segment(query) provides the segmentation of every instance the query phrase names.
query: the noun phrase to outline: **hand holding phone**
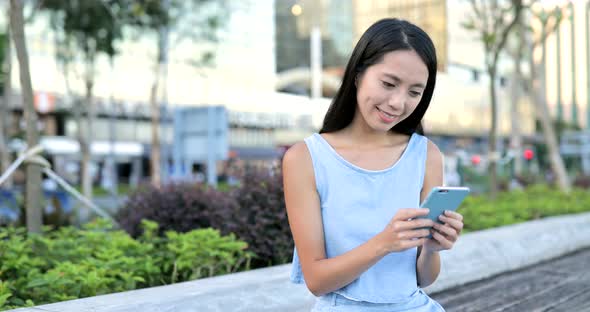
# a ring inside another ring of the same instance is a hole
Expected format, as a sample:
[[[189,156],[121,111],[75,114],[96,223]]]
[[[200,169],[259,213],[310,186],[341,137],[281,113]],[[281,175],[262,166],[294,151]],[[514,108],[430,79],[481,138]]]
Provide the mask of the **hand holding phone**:
[[[434,187],[419,208],[427,208],[430,210],[428,215],[417,217],[418,218],[428,218],[435,222],[442,224],[438,217],[443,214],[445,210],[449,210],[453,211],[457,210],[460,205],[471,190],[467,187]]]

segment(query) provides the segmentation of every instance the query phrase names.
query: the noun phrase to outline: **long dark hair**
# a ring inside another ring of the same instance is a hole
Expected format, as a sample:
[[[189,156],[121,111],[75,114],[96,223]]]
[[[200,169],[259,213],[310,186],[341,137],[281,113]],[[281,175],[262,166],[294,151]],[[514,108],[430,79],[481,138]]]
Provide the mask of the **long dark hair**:
[[[357,88],[355,84],[356,77],[361,76],[368,67],[382,61],[384,54],[398,50],[412,50],[416,52],[425,64],[428,70],[428,80],[420,102],[412,114],[391,129],[390,131],[409,135],[415,132],[424,134],[421,122],[431,100],[435,85],[437,68],[437,62],[435,48],[431,39],[421,28],[407,21],[394,18],[386,18],[378,21],[367,29],[356,45],[349,60],[344,74],[342,83],[325,116],[320,133],[333,132],[347,127],[353,120],[357,105]]]

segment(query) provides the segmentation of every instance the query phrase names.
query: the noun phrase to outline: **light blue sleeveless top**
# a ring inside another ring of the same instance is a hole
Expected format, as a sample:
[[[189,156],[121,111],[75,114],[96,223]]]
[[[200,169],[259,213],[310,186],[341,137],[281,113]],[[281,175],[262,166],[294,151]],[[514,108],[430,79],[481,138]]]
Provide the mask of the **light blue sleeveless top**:
[[[322,136],[316,133],[304,140],[311,155],[317,190],[320,200],[327,258],[331,258],[347,252],[364,243],[383,230],[400,208],[419,208],[420,194],[423,183],[427,150],[427,138],[415,133],[411,136],[408,144],[398,161],[390,167],[383,170],[367,170],[359,167],[342,158]],[[334,292],[351,300],[377,303],[392,303],[405,302],[419,290],[416,275],[416,265],[417,247],[401,252],[390,253],[362,274],[355,281]],[[291,281],[298,283],[304,282],[299,258],[295,249],[291,273]]]

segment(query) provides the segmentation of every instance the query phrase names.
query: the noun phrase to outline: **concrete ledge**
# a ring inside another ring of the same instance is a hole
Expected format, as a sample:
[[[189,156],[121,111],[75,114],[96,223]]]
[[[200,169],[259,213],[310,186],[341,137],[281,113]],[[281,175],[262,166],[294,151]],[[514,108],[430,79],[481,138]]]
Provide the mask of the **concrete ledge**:
[[[441,253],[442,266],[440,275],[436,282],[424,290],[429,293],[433,293],[474,281],[483,279],[501,273],[521,268],[558,257],[576,250],[590,247],[590,212],[581,214],[560,216],[471,233],[462,236],[451,251],[446,251]]]
[[[291,284],[288,280],[290,265],[282,265],[274,267],[152,288],[131,291],[50,304],[29,308],[10,310],[17,312],[80,312],[181,311],[309,311],[316,298],[302,285]],[[590,213],[556,217],[466,234],[458,241],[453,250],[441,253],[442,263],[441,274],[435,284],[425,289],[428,293],[432,293],[554,258],[579,249],[590,247]]]

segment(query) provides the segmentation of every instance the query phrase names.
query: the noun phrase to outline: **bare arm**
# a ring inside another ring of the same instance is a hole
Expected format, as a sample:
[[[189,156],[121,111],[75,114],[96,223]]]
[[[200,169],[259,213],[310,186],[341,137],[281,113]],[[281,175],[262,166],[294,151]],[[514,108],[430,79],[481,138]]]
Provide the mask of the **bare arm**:
[[[427,148],[427,157],[424,181],[423,187],[421,191],[421,198],[420,202],[423,202],[430,191],[434,187],[443,185],[443,158],[442,154],[438,148],[433,142],[429,140]],[[425,287],[433,283],[437,278],[440,272],[440,258],[438,252],[429,250],[420,246],[418,250],[417,269],[417,277],[418,283],[421,287]]]
[[[416,228],[432,225],[430,220],[422,219],[406,221],[417,216],[427,214],[427,210],[417,209],[402,209],[383,231],[355,249],[333,258],[326,258],[324,237],[319,195],[317,193],[311,157],[304,143],[298,143],[287,151],[283,160],[283,166],[285,201],[290,225],[306,282],[309,289],[314,295],[319,296],[341,288],[352,282],[361,274],[390,252],[401,251],[423,245],[425,238],[419,238],[428,235],[428,230],[412,230]]]

